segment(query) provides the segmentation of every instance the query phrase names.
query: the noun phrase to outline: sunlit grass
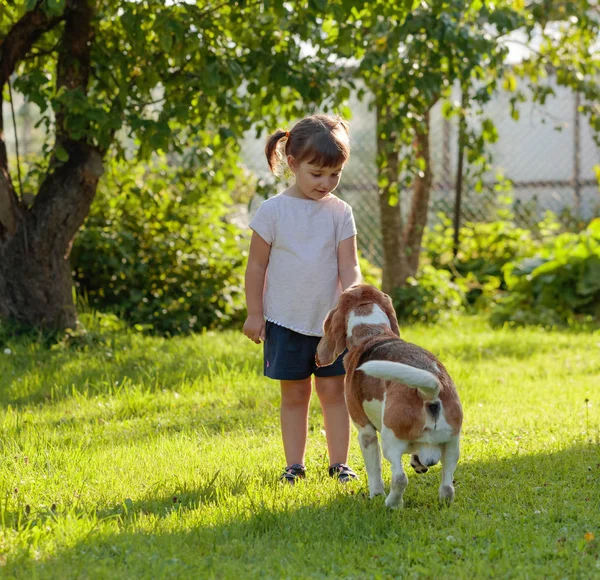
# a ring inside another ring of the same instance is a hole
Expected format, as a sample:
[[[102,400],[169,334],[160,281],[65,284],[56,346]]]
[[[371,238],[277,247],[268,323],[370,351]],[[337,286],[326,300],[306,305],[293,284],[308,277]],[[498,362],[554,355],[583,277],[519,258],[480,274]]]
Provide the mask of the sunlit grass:
[[[362,475],[360,483],[343,488],[325,476],[327,460],[322,420],[316,401],[311,409],[307,480],[291,489],[276,482],[284,461],[278,423],[278,385],[262,377],[261,349],[237,333],[209,333],[188,338],[160,339],[124,332],[99,334],[50,347],[26,338],[7,340],[0,346],[0,576],[73,578],[252,577],[323,577],[364,578],[421,577],[452,578],[508,577],[589,578],[600,574],[600,333],[552,333],[529,329],[492,331],[480,319],[464,318],[440,326],[403,328],[403,337],[426,347],[441,358],[459,386],[465,412],[461,461],[456,474],[456,501],[449,510],[437,506],[438,466],[422,477],[410,472],[404,510],[392,512],[384,507],[382,497],[370,502],[365,496],[366,478],[358,446],[353,440],[350,464]],[[384,464],[385,480],[389,483],[389,466]]]

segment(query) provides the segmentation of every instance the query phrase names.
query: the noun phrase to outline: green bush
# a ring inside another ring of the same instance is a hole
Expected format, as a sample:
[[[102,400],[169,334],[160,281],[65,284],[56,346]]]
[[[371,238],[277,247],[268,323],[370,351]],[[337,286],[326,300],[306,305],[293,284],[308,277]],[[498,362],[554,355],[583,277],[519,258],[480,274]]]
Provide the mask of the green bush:
[[[392,294],[392,299],[399,321],[404,322],[435,322],[445,315],[457,313],[464,310],[464,303],[465,299],[464,290],[461,285],[453,281],[450,272],[441,269],[437,269],[427,263],[421,267],[417,278],[409,278],[407,286],[395,290]]]
[[[243,302],[243,253],[239,248],[248,246],[239,229],[224,221],[232,200],[226,192],[233,184],[224,182],[224,175],[206,175],[184,167],[171,167],[161,162],[150,168],[121,164],[113,166],[103,180],[86,224],[76,239],[71,256],[77,290],[91,308],[112,312],[138,328],[164,334],[182,333],[232,324],[242,316]]]
[[[381,268],[374,265],[366,258],[359,253],[359,261],[363,283],[368,284],[381,288],[382,277],[382,273]]]
[[[453,255],[453,227],[450,219],[440,214],[438,224],[426,230],[418,275],[409,281],[407,286],[395,291],[393,298],[399,317],[407,321],[435,322],[442,316],[462,311],[469,307],[482,308],[490,303],[499,290],[506,287],[503,270],[503,266],[516,258],[532,255],[539,245],[530,232],[518,227],[508,219],[502,219],[495,222],[468,222],[461,227],[459,251],[455,259]],[[548,222],[545,230],[552,230],[554,226]]]
[[[497,300],[491,318],[492,324],[496,326],[507,323],[520,324],[538,324],[546,326],[557,326],[564,325],[577,321],[591,321],[597,323],[600,319],[600,217],[579,234],[565,233],[546,243],[535,257],[530,258],[505,265],[503,269],[507,287],[505,295]]]
[[[503,267],[508,263],[534,254],[539,247],[539,243],[532,235],[530,231],[520,228],[510,221],[502,220],[491,222],[467,222],[460,230],[460,242],[458,254],[455,259],[452,252],[453,242],[453,230],[450,219],[440,215],[441,222],[426,232],[424,239],[424,257],[433,267],[453,273],[456,278],[462,280],[466,288],[466,304],[481,307],[489,303],[498,291],[506,289]],[[549,221],[546,230],[552,230],[553,226]]]

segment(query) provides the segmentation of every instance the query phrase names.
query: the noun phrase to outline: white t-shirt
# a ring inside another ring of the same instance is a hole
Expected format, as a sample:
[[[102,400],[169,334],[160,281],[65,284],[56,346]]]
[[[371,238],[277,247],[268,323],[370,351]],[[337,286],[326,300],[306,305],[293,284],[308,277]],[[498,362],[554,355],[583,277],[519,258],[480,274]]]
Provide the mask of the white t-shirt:
[[[263,299],[264,317],[270,321],[305,335],[323,336],[323,324],[328,313],[336,304],[342,290],[338,270],[337,250],[340,242],[355,235],[356,229],[351,207],[332,193],[318,201],[279,194],[262,203],[249,226],[271,246]]]

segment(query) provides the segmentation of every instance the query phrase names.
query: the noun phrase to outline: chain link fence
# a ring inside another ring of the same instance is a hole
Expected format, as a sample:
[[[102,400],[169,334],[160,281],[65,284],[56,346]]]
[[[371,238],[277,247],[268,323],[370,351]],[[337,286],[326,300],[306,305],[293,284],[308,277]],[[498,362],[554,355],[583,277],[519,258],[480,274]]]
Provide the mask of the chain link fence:
[[[576,219],[588,219],[600,213],[600,195],[594,169],[600,162],[600,148],[596,145],[587,119],[578,112],[579,97],[568,89],[553,85],[556,95],[543,106],[530,102],[520,103],[520,119],[516,121],[510,116],[510,99],[513,93],[501,92],[484,108],[484,116],[493,120],[500,138],[490,148],[493,169],[484,176],[485,186],[480,194],[467,179],[463,187],[461,221],[486,221],[494,219],[498,206],[498,194],[495,190],[496,175],[501,174],[512,183],[512,207],[515,223],[529,229],[541,219],[548,209],[567,222]],[[375,111],[368,108],[368,98],[361,102],[354,98],[350,100],[352,153],[337,193],[353,207],[359,235],[359,246],[364,256],[377,265],[382,263],[376,163]],[[452,216],[454,209],[458,132],[457,119],[444,119],[439,102],[431,111],[431,160],[433,175],[429,223],[434,223],[439,213]],[[264,153],[264,138],[259,140],[250,135],[242,145],[242,155],[245,165],[260,178],[270,180]],[[411,191],[402,192],[402,204],[408,208]],[[282,186],[278,184],[273,186],[273,192]],[[472,118],[468,121],[475,124],[478,119]]]

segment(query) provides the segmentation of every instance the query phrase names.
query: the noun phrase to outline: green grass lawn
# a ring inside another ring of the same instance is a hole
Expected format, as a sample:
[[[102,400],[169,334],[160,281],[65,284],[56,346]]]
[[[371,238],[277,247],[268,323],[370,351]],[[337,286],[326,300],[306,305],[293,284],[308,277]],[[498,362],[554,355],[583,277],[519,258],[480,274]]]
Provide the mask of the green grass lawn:
[[[481,319],[464,318],[438,326],[403,328],[403,337],[426,347],[442,359],[458,386],[465,412],[461,460],[456,473],[456,500],[449,509],[438,506],[439,465],[420,477],[410,470],[404,510],[388,511],[381,497],[369,501],[362,459],[354,433],[350,461],[362,480],[344,487],[326,477],[327,458],[322,419],[316,399],[311,410],[307,465],[309,477],[292,489],[277,482],[284,461],[278,423],[279,385],[262,377],[261,349],[236,332],[216,333],[167,340],[123,332],[103,335],[104,341],[47,347],[27,339],[3,341],[0,353],[0,577],[13,578],[322,578],[600,578],[600,333],[551,333],[538,330],[490,330]],[[384,479],[389,483],[389,465],[384,462]]]

